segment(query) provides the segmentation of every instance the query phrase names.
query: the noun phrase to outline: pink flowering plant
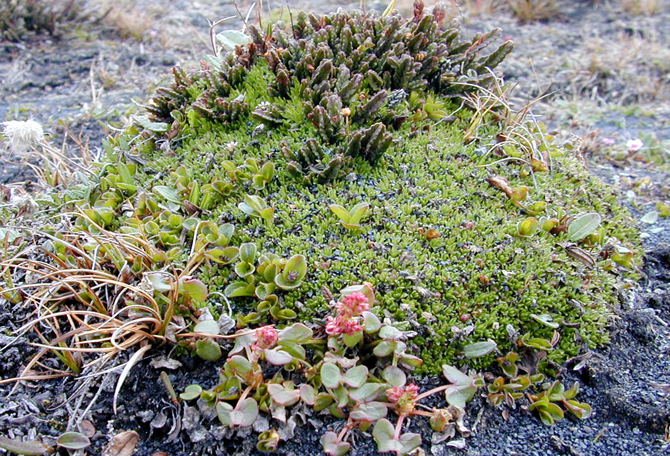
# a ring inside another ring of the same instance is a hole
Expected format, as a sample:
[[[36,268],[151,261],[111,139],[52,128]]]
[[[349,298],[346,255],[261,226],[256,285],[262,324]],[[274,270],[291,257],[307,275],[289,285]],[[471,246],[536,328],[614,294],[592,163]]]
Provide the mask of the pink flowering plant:
[[[344,420],[338,431],[327,430],[321,440],[325,454],[341,456],[350,450],[349,435],[353,429],[371,430],[380,451],[406,455],[421,445],[420,435],[403,431],[408,416],[426,417],[435,431],[441,431],[451,423],[465,436],[468,432],[462,421],[465,403],[474,393],[478,385],[476,380],[450,366],[445,366],[445,373],[450,383],[422,392],[418,385],[407,380],[408,373],[422,363],[421,359],[407,353],[407,341],[415,333],[404,330],[405,325],[387,320],[381,321],[375,312],[376,297],[371,284],[350,286],[341,291],[341,298],[335,301],[330,293],[332,314],[325,317],[322,326],[294,323],[283,328],[268,325],[253,329],[242,329],[231,335],[217,335],[213,322],[199,325],[195,334],[218,346],[220,341],[234,340],[220,369],[218,385],[208,390],[192,384],[179,396],[184,401],[200,400],[214,409],[221,424],[232,429],[251,427],[263,413],[273,417],[278,424],[259,436],[257,447],[264,451],[274,451],[279,445],[281,421],[290,413],[289,408],[300,404]],[[425,397],[445,392],[443,408],[428,407],[420,403]],[[221,356],[209,359],[216,363]],[[395,424],[389,419],[396,415]]]

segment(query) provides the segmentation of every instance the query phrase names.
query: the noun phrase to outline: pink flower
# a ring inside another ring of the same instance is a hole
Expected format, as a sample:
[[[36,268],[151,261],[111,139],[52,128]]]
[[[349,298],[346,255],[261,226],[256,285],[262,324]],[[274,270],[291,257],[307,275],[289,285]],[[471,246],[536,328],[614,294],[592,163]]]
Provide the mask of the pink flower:
[[[363,330],[362,326],[355,320],[351,318],[346,317],[342,315],[338,315],[337,317],[327,317],[327,321],[326,325],[325,330],[328,335],[336,335],[343,334],[352,335]]]
[[[607,137],[603,137],[605,138],[602,138],[602,143],[606,146],[611,146],[615,144],[615,140],[611,138]]]
[[[369,310],[370,307],[368,303],[370,299],[361,292],[355,292],[349,295],[348,295],[340,302],[335,305],[339,315],[351,317],[361,315],[365,311]]]
[[[635,140],[630,140],[626,142],[627,147],[630,152],[636,152],[640,150],[644,145],[644,143],[639,139],[633,139]]]
[[[412,383],[403,387],[399,386],[393,387],[386,390],[386,395],[391,403],[395,404],[394,409],[400,415],[408,416],[414,411],[418,395],[419,388],[416,384]]]
[[[257,341],[255,345],[262,349],[269,349],[273,348],[276,344],[278,340],[278,335],[276,329],[272,326],[264,326],[256,330]]]
[[[419,387],[416,384],[412,383],[403,387],[399,386],[393,387],[386,390],[386,394],[390,401],[394,403],[403,402],[408,402],[416,400],[418,396]]]
[[[400,399],[402,396],[404,392],[404,388],[400,386],[395,386],[397,387],[393,387],[386,390],[386,394],[389,400],[393,403],[397,403]]]

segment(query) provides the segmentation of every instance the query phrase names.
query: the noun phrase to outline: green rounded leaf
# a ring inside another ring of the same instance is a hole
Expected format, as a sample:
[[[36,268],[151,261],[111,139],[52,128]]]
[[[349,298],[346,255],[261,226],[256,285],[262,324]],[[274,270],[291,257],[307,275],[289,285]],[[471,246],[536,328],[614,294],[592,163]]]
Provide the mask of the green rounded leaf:
[[[57,444],[62,447],[72,450],[81,450],[91,445],[89,438],[83,434],[78,432],[65,432],[59,436],[57,440]]]
[[[295,255],[290,258],[286,264],[282,273],[275,277],[275,282],[281,289],[292,289],[298,287],[301,283],[305,276],[307,271],[307,265],[305,257],[302,255]]]
[[[222,357],[222,353],[221,348],[217,342],[211,339],[207,339],[205,340],[201,340],[196,342],[196,354],[202,359],[207,361],[214,362],[218,360]]]
[[[199,398],[203,390],[201,386],[197,384],[191,384],[186,387],[183,393],[181,393],[179,397],[183,400],[188,401]]]
[[[388,409],[383,403],[377,402],[371,402],[364,404],[359,404],[354,407],[350,413],[350,417],[355,420],[370,421],[377,421],[385,417],[387,413]]]
[[[593,233],[597,229],[601,222],[601,216],[596,213],[587,213],[576,218],[569,224],[567,232],[568,238],[571,242],[576,242],[581,240]]]
[[[213,320],[206,320],[200,322],[193,327],[193,332],[213,335],[217,335],[221,332],[218,323]]]
[[[387,366],[382,373],[382,378],[393,387],[403,387],[406,383],[406,375],[404,371],[398,367],[394,366]]]
[[[396,346],[395,342],[384,340],[377,345],[373,350],[373,354],[378,357],[382,357],[389,356],[394,350]]]
[[[386,340],[394,340],[403,334],[402,333],[402,332],[393,326],[387,325],[383,327],[382,327],[379,332],[379,337]]]
[[[193,278],[184,278],[181,282],[182,291],[189,297],[193,300],[197,302],[202,303],[206,301],[208,295],[208,291],[206,285],[201,281],[197,279]]]
[[[236,408],[230,412],[230,420],[233,426],[248,427],[252,425],[259,415],[258,403],[252,398],[248,398],[238,404]]]
[[[348,442],[337,442],[338,438],[336,433],[329,431],[324,434],[321,439],[321,442],[323,446],[323,451],[327,454],[331,456],[344,456],[349,450],[351,446]]]
[[[348,370],[344,376],[344,381],[350,386],[354,388],[358,388],[364,385],[368,378],[368,368],[364,365],[358,365]]]
[[[494,341],[490,340],[489,341],[479,342],[468,345],[464,347],[464,355],[469,358],[473,358],[480,357],[484,356],[492,352],[497,348],[497,344]]]
[[[297,403],[300,399],[301,394],[300,390],[287,388],[279,384],[273,383],[267,385],[267,390],[270,395],[275,402],[280,405],[285,406],[291,406]]]
[[[301,400],[308,405],[313,406],[317,399],[317,391],[311,384],[304,383],[299,388]]]
[[[271,364],[277,366],[282,366],[288,364],[294,360],[293,356],[285,351],[275,348],[273,349],[267,349],[263,351],[266,361]]]
[[[239,250],[240,254],[240,257],[243,262],[251,263],[254,264],[257,252],[257,246],[253,243],[245,243],[240,246]]]
[[[278,336],[279,336],[280,344],[285,341],[294,343],[299,344],[303,344],[310,340],[313,335],[313,331],[302,323],[294,323],[293,325],[286,327],[279,331]]]
[[[235,30],[226,30],[217,34],[216,37],[217,42],[221,45],[224,50],[229,51],[234,51],[237,46],[243,46],[250,42],[250,37],[242,32]]]
[[[324,363],[321,368],[320,372],[322,384],[327,388],[334,389],[338,387],[342,379],[340,368],[336,365],[332,363]]]
[[[381,328],[381,322],[377,316],[373,312],[365,311],[362,313],[364,325],[364,331],[369,334],[376,332]]]

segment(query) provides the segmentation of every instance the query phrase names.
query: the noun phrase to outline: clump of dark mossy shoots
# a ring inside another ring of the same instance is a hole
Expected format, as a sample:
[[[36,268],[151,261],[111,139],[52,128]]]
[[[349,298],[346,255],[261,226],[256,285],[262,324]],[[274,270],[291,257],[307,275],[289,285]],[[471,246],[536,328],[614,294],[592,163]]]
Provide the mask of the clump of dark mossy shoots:
[[[89,286],[92,275],[69,281],[67,287],[40,288],[49,294],[32,300],[60,305],[73,297],[103,313],[107,301],[119,329],[147,301],[151,306],[138,321],[149,341],[177,341],[210,361],[222,356],[217,337],[202,340],[190,333],[199,315],[222,315],[219,326],[229,329],[227,309],[239,328],[271,324],[288,327],[292,321],[323,327],[334,292],[365,282],[376,291],[375,317],[401,335],[387,343],[403,347],[402,353],[387,353],[390,364],[420,356],[419,372],[438,373],[446,363],[462,368],[487,366],[506,351],[542,350],[545,368],[607,341],[606,325],[625,275],[635,271],[635,229],[610,188],[588,175],[578,157],[556,144],[538,120],[524,120],[506,110],[499,79],[492,70],[512,48],[508,42],[483,55],[498,31],[461,41],[456,23],[443,28],[444,15],[439,6],[429,15],[418,2],[412,20],[366,13],[300,14],[292,24],[277,23],[266,33],[251,25],[245,44],[190,71],[175,68],[172,86],[158,91],[144,117],[105,145],[109,159],[100,166],[99,181],[77,184],[48,196],[59,207],[77,207],[77,213],[48,228],[43,248],[61,270],[95,269],[98,278],[107,273],[118,279],[101,278],[96,286]],[[346,350],[369,349],[362,338]],[[39,281],[55,276],[45,265]],[[122,304],[133,308],[133,312],[118,311]],[[334,356],[323,346],[319,356]],[[138,331],[127,339],[136,344]],[[72,221],[72,232],[62,228]]]
[[[0,5],[0,40],[19,41],[30,33],[56,35],[60,26],[64,23],[74,21],[82,17],[82,0],[4,0]]]

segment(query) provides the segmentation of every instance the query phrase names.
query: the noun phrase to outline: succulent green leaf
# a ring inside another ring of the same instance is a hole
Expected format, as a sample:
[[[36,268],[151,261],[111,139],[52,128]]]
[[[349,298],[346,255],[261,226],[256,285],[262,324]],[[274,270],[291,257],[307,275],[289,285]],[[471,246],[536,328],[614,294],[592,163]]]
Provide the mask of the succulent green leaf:
[[[283,309],[278,312],[278,319],[281,320],[292,320],[296,318],[297,318],[297,314],[294,310],[290,309]]]
[[[250,216],[255,217],[260,217],[260,211],[258,211],[253,207],[247,203],[245,202],[241,202],[238,204],[238,208],[243,212]]]
[[[216,34],[216,39],[217,41],[225,51],[234,51],[237,46],[243,46],[247,44],[251,41],[251,38],[247,35],[237,30],[226,30]]]
[[[447,380],[456,385],[469,385],[474,381],[471,377],[452,366],[448,365],[443,365],[443,374]]]
[[[239,249],[241,262],[242,261],[249,263],[254,263],[256,258],[257,250],[257,246],[253,243],[249,242],[241,245]]]
[[[343,381],[340,369],[338,366],[332,363],[324,363],[321,368],[320,372],[322,384],[327,388],[334,389],[338,387],[341,381]]]
[[[297,403],[300,399],[300,390],[296,389],[289,389],[282,385],[273,383],[267,385],[267,390],[270,395],[275,402],[280,405],[285,406],[291,406]]]
[[[359,365],[349,369],[344,376],[344,381],[350,386],[354,388],[358,388],[364,385],[368,378],[368,368],[364,365]]]
[[[348,442],[338,442],[338,438],[337,434],[331,431],[327,431],[322,437],[321,442],[323,446],[323,451],[327,454],[331,456],[344,456],[349,450],[351,446]]]
[[[380,329],[379,333],[379,337],[386,340],[394,340],[401,336],[402,332],[395,327],[390,325],[385,325]]]
[[[317,399],[317,390],[311,385],[307,383],[303,383],[299,388],[301,400],[308,405],[313,406]]]
[[[347,223],[351,225],[358,225],[370,206],[369,203],[363,202],[357,204],[349,211],[350,215],[349,219]]]
[[[331,204],[333,205],[329,205],[329,209],[344,223],[349,223],[350,219],[350,215],[349,213],[343,206],[335,204]]]
[[[193,278],[186,278],[181,280],[181,286],[184,293],[193,300],[197,302],[202,303],[206,301],[208,295],[208,291],[206,285],[201,281],[197,279]]]
[[[364,332],[370,334],[378,331],[381,327],[381,322],[377,316],[374,313],[367,311],[362,312],[363,320]]]
[[[568,239],[572,242],[576,242],[581,240],[593,233],[597,229],[601,222],[601,216],[596,213],[588,213],[580,216],[573,220],[568,227],[567,233]]]
[[[287,352],[278,348],[268,349],[264,350],[265,360],[269,363],[276,366],[282,366],[288,364],[294,360],[293,356]]]
[[[238,280],[228,285],[224,290],[224,295],[229,298],[233,297],[254,296],[255,294],[255,287],[253,282],[249,283],[243,280]]]
[[[479,342],[468,345],[464,347],[464,355],[468,358],[475,358],[484,356],[492,352],[497,349],[497,345],[494,341],[490,340],[489,341]]]
[[[395,355],[399,356],[399,361],[402,366],[410,370],[415,369],[423,364],[423,359],[416,356],[405,353],[398,354],[397,350]]]
[[[206,258],[207,258],[217,263],[222,265],[229,264],[235,261],[239,255],[239,249],[234,246],[230,246],[225,248],[217,247],[210,249],[206,250],[204,254]]]
[[[388,408],[382,403],[378,402],[371,402],[356,405],[350,412],[350,417],[355,420],[370,421],[376,421],[383,418],[387,415]]]
[[[366,383],[358,388],[349,390],[349,395],[352,400],[358,403],[368,402],[377,398],[378,392],[382,388],[383,384],[375,383]]]
[[[449,388],[445,391],[445,395],[446,401],[450,404],[458,407],[465,408],[466,405],[472,398],[476,392],[477,388],[472,385],[455,385]]]
[[[282,273],[275,277],[275,282],[281,289],[292,289],[299,286],[307,273],[307,265],[305,257],[302,255],[293,255],[287,262]]]
[[[66,448],[70,450],[81,450],[91,445],[89,438],[80,432],[76,432],[70,431],[71,432],[66,432],[60,435],[57,440],[57,444],[62,447]]]
[[[313,407],[315,412],[319,412],[324,410],[332,404],[334,400],[330,394],[326,393],[317,393],[316,400]]]
[[[346,346],[351,348],[352,347],[356,346],[363,338],[363,333],[362,331],[358,331],[351,335],[345,333],[342,337],[343,338],[343,342]]]
[[[569,400],[574,399],[579,391],[579,384],[578,382],[574,382],[572,386],[567,390],[565,390],[563,394],[565,399]]]
[[[218,417],[220,421],[223,425],[231,427],[233,426],[233,422],[231,418],[230,414],[233,409],[232,405],[226,402],[218,402],[215,407]]]
[[[181,399],[187,401],[193,400],[199,398],[203,390],[201,386],[197,384],[191,384],[186,387],[183,393],[179,394]]]
[[[382,378],[393,387],[403,387],[406,383],[406,375],[403,370],[396,366],[387,366],[382,373]]]
[[[153,287],[155,291],[162,293],[166,293],[170,291],[172,287],[170,276],[161,273],[155,272],[149,272],[144,275]]]
[[[153,191],[155,192],[164,198],[169,201],[177,204],[181,204],[181,198],[180,198],[177,190],[171,187],[159,185],[153,187]]]
[[[388,356],[393,353],[396,347],[396,343],[393,341],[389,341],[383,340],[373,348],[373,354],[380,358]]]
[[[559,323],[555,322],[551,316],[547,314],[535,315],[537,314],[531,314],[530,316],[535,320],[550,328],[556,329],[560,326]]]
[[[592,412],[591,408],[588,404],[579,402],[574,400],[566,400],[562,402],[564,406],[579,419],[586,419],[591,416]]]
[[[539,338],[532,338],[529,333],[522,336],[519,340],[523,345],[541,350],[552,350],[553,347],[550,341],[545,339]]]
[[[230,420],[232,426],[247,427],[251,426],[258,417],[259,411],[257,402],[252,398],[248,398],[237,404],[236,408],[229,412]]]
[[[274,214],[275,208],[273,207],[269,207],[271,208],[266,208],[260,211],[259,212],[260,217],[265,220],[268,221],[272,221],[274,218]]]
[[[206,320],[200,322],[193,327],[193,332],[213,335],[217,335],[221,332],[218,323],[213,320]]]
[[[0,448],[1,448],[7,451],[21,455],[38,456],[53,452],[55,449],[39,441],[32,440],[28,441],[22,441],[17,438],[15,439],[11,439],[0,435]]]
[[[251,262],[241,261],[236,264],[234,268],[235,272],[240,278],[244,278],[250,276],[255,271],[255,267]]]
[[[420,446],[421,442],[421,438],[418,434],[410,433],[402,434],[399,438],[395,439],[395,430],[391,422],[384,418],[376,421],[372,434],[377,444],[379,452],[394,452],[398,455],[404,455],[409,453]]]
[[[250,361],[246,358],[242,356],[238,355],[234,355],[228,359],[227,363],[230,368],[234,373],[243,378],[252,371],[253,367]]]
[[[219,360],[222,356],[222,352],[220,347],[218,343],[211,339],[202,340],[196,341],[196,354],[202,359],[206,361],[214,362]]]
[[[311,339],[313,335],[313,331],[302,323],[295,323],[290,326],[286,327],[279,331],[278,335],[280,346],[282,342],[292,342],[298,344],[303,344],[307,342]]]

